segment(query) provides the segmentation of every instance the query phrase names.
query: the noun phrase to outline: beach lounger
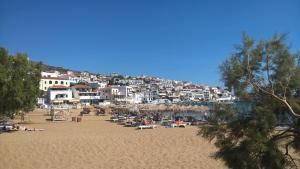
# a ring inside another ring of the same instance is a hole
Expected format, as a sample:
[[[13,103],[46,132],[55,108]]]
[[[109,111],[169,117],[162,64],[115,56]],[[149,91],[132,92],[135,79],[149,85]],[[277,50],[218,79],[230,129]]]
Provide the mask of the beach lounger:
[[[114,119],[110,119],[114,122],[116,122],[120,120],[117,118],[112,118]]]
[[[118,118],[120,121],[128,119],[124,116],[118,116]]]
[[[184,127],[184,129],[187,125],[187,123],[183,123],[175,124],[177,123],[174,123],[170,124],[171,129],[172,128],[179,127]]]
[[[187,124],[185,123],[180,123],[182,124],[178,124],[177,127],[186,127]]]
[[[157,125],[141,125],[137,127],[142,130],[143,129],[152,129],[157,128]]]
[[[186,122],[186,125],[190,125],[188,126],[192,125],[192,122]]]
[[[0,130],[3,131],[12,131],[13,129],[13,125],[11,124],[0,124]]]
[[[169,127],[173,128],[177,127],[177,124],[173,123],[169,125],[171,126]]]
[[[46,129],[38,129],[35,128],[31,129],[27,129],[24,131],[44,131]]]

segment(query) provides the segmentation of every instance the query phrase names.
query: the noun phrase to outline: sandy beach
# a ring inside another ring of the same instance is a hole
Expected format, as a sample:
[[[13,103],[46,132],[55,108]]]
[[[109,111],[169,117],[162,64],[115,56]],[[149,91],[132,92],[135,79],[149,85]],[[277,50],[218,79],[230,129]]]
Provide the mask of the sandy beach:
[[[85,116],[80,123],[68,121],[62,122],[54,122],[46,121],[45,110],[37,110],[29,114],[31,123],[23,125],[29,128],[34,128],[45,129],[45,131],[21,131],[0,134],[0,158],[1,168],[12,169],[59,169],[63,168],[78,169],[87,168],[91,169],[108,168],[122,168],[126,169],[139,168],[152,169],[160,168],[164,169],[171,168],[204,169],[225,168],[223,161],[213,159],[212,154],[217,150],[213,145],[197,135],[197,127],[177,128],[168,128],[160,127],[156,129],[136,130],[136,128],[125,127],[108,121],[109,116]]]

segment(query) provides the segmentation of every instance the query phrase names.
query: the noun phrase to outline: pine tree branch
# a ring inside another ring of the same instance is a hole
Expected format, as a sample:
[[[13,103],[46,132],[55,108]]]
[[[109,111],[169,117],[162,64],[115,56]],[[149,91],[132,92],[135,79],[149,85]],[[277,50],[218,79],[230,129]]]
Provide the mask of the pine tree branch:
[[[289,145],[295,142],[293,141],[291,141],[285,145],[285,154],[289,159],[292,163],[294,167],[298,168],[297,164],[295,163],[294,159],[289,153]]]
[[[274,93],[274,86],[272,81],[270,77],[270,62],[269,64],[270,60],[269,55],[267,55],[266,58],[267,73],[267,78],[269,82],[270,86],[271,84],[272,93]]]
[[[277,141],[283,139],[285,139],[291,137],[296,137],[296,135],[294,134],[285,134],[287,135],[283,135],[276,137],[272,138],[272,140]]]
[[[273,89],[270,91],[267,90],[262,87],[258,84],[257,84],[253,78],[251,73],[250,60],[249,54],[247,54],[247,79],[248,83],[252,85],[257,91],[261,91],[263,93],[273,97],[274,98],[278,101],[282,103],[288,108],[290,113],[295,117],[300,118],[300,114],[295,113],[295,112],[291,106],[287,101],[284,93],[284,97],[281,98],[280,96],[276,95]],[[287,88],[286,90],[285,88],[285,94],[286,92]]]
[[[276,135],[271,138],[272,140],[276,140],[276,138],[281,136],[287,133],[288,131],[289,133],[290,128],[286,130],[281,133]]]
[[[288,108],[290,113],[295,117],[300,118],[300,115],[294,112],[293,108],[291,106],[287,101],[285,97],[282,98],[274,93],[272,93],[262,88],[262,87],[255,83],[251,82],[250,83],[251,85],[259,91],[260,91],[266,94],[271,96],[277,100],[282,103]]]

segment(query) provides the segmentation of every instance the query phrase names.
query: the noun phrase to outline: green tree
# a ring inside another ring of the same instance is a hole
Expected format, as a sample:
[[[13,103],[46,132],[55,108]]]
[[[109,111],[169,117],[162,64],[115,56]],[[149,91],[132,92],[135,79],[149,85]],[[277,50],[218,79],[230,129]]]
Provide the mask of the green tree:
[[[117,81],[118,79],[114,77],[113,77],[109,80],[108,85],[117,85]]]
[[[222,158],[229,168],[257,168],[276,169],[296,167],[294,159],[290,152],[291,147],[295,150],[300,150],[300,97],[299,93],[300,89],[300,64],[299,54],[292,54],[289,48],[286,44],[285,35],[275,35],[272,39],[256,42],[248,36],[244,34],[242,45],[236,47],[237,51],[220,65],[220,69],[225,86],[233,90],[240,100],[248,101],[252,103],[252,110],[250,116],[246,116],[238,110],[232,105],[225,105],[219,104],[212,110],[212,114],[209,120],[209,124],[205,125],[200,129],[199,134],[210,140],[215,140],[215,143],[219,150],[216,154],[216,158]],[[279,128],[283,123],[287,128]]]
[[[27,112],[33,110],[38,98],[41,94],[39,88],[41,67],[41,63],[33,63],[29,61],[26,54],[19,53],[13,56],[9,56],[8,51],[4,48],[0,48],[0,115],[13,118],[16,113],[21,112]]]

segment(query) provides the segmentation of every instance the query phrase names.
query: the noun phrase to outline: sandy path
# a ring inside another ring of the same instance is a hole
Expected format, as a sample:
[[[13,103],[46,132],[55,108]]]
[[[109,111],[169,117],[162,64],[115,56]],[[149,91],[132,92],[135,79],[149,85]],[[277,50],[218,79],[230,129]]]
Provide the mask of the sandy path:
[[[134,128],[128,128],[106,121],[108,117],[85,116],[81,123],[67,122],[51,122],[45,121],[46,117],[41,115],[41,112],[33,112],[30,118],[34,123],[26,125],[28,127],[42,128],[47,130],[38,132],[17,132],[0,134],[0,162],[2,167],[8,169],[26,169],[35,168],[42,169],[47,168],[55,169],[68,168],[72,169],[87,168],[91,169],[106,168],[122,168],[126,169],[139,168],[160,168],[164,169],[171,168],[197,168],[202,169],[225,168],[222,162],[211,157],[212,153],[216,151],[215,147],[202,138],[195,135],[198,132],[196,127],[170,129],[161,127],[153,130],[137,130]]]

